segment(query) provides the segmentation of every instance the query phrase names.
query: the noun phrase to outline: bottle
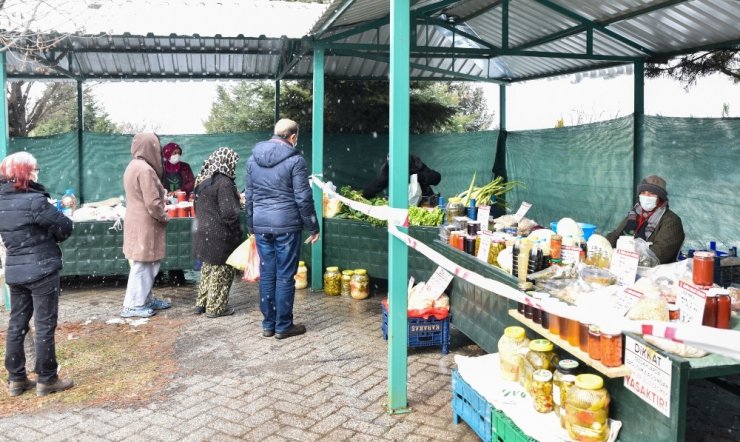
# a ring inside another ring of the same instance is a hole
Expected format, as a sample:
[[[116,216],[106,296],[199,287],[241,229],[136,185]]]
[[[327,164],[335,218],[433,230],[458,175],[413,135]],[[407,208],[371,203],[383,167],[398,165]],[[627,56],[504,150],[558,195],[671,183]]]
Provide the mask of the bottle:
[[[521,237],[517,236],[512,249],[512,271],[511,273],[515,278],[518,277],[518,258],[520,247]]]
[[[538,263],[537,259],[539,247],[539,242],[535,242],[530,250],[529,256],[527,264],[527,274],[531,274],[537,271],[537,267]]]
[[[299,261],[298,266],[297,272],[294,278],[295,280],[295,289],[303,289],[307,288],[308,270],[306,266],[304,261]]]
[[[438,200],[438,208],[443,211],[441,212],[443,213],[442,220],[442,225],[443,225],[447,224],[447,215],[446,204],[446,200],[445,198],[440,196]]]
[[[77,200],[74,194],[74,189],[71,188],[66,190],[61,200],[62,213],[68,217],[71,218],[74,212],[77,208]]]

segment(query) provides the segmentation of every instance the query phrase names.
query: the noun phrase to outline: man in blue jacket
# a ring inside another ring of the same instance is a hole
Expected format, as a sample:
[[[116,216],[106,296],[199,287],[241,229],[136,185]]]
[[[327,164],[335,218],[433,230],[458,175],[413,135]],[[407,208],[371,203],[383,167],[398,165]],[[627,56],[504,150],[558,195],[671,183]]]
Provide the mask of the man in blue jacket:
[[[249,232],[254,234],[260,259],[260,306],[263,316],[263,336],[281,339],[303,334],[306,330],[305,326],[293,322],[293,309],[295,289],[294,277],[296,273],[301,249],[301,231],[305,228],[310,234],[307,242],[314,243],[318,240],[319,230],[305,159],[296,149],[299,127],[297,123],[289,119],[281,119],[275,125],[273,138],[256,144],[247,162],[246,181],[246,221]]]

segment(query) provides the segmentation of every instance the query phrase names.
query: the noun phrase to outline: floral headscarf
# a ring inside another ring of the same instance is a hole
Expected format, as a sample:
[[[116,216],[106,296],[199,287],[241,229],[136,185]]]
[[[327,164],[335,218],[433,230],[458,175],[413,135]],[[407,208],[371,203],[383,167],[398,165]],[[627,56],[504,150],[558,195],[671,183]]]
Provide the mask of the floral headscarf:
[[[195,182],[196,187],[201,183],[211,177],[216,173],[220,173],[234,180],[235,178],[236,165],[240,157],[238,153],[229,147],[220,147],[210,155],[204,162]]]

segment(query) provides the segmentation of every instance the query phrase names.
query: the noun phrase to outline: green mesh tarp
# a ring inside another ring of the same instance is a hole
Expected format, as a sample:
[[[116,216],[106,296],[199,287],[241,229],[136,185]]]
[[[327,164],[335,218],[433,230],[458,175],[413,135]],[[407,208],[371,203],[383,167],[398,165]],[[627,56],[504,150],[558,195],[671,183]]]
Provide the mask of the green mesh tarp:
[[[76,132],[52,136],[29,138],[10,138],[9,153],[27,151],[36,157],[40,169],[39,181],[43,183],[52,196],[57,197],[63,195],[68,188],[77,188],[79,180],[78,159],[78,140]]]

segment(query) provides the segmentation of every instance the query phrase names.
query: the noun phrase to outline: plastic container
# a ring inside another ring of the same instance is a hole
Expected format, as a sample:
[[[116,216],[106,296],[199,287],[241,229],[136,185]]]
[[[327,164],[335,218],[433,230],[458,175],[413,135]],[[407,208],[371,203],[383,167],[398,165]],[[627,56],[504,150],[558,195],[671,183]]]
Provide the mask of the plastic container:
[[[565,426],[565,406],[568,390],[574,385],[580,366],[577,361],[570,359],[564,359],[559,362],[553,376],[553,388],[552,392],[553,396],[554,410],[560,419],[561,428]]]
[[[339,296],[341,293],[341,274],[339,271],[339,267],[333,266],[327,267],[323,276],[324,284],[324,290],[326,295],[331,296]]]
[[[306,266],[304,261],[299,261],[297,271],[294,277],[295,283],[295,289],[303,289],[307,288],[308,284],[308,270]]]
[[[61,210],[63,214],[71,218],[74,212],[77,208],[77,200],[74,194],[74,189],[70,188],[65,191],[65,193],[61,199]]]
[[[488,442],[492,441],[492,417],[496,415],[492,406],[489,402],[468,384],[460,376],[457,369],[453,369],[451,382],[452,390],[452,399],[453,423],[458,424],[461,419],[465,421],[483,442]]]
[[[565,407],[565,428],[572,440],[580,441],[603,442],[609,439],[608,412],[610,397],[604,386],[603,379],[597,375],[589,374],[581,374],[576,377],[575,384],[568,390]]]
[[[355,269],[350,282],[350,294],[353,299],[359,300],[366,299],[369,295],[369,276],[366,269]]]
[[[499,353],[501,378],[508,381],[519,381],[519,376],[520,362],[528,348],[530,341],[526,336],[524,328],[517,326],[512,326],[506,328],[498,343],[498,349]]]
[[[441,320],[432,315],[426,319],[419,317],[408,317],[408,348],[417,348],[435,346],[441,346],[441,354],[447,354],[449,349],[450,335],[450,317],[448,316]],[[382,301],[382,315],[381,330],[384,340],[388,340],[388,313],[386,303]]]
[[[712,286],[714,281],[714,253],[710,251],[698,251],[694,253],[693,260],[693,273],[692,271],[693,284],[701,286]]]
[[[534,372],[541,369],[553,371],[558,363],[558,356],[553,352],[554,347],[552,343],[545,339],[538,339],[530,341],[529,350],[526,355],[520,362],[519,379],[520,384],[524,387],[526,391],[532,394],[531,386]]]
[[[622,365],[622,358],[623,342],[621,330],[617,329],[601,328],[600,333],[601,355],[601,363],[607,367],[617,367]]]
[[[343,270],[342,272],[340,293],[343,296],[351,297],[351,279],[354,274],[354,270]]]
[[[552,372],[544,369],[534,371],[531,390],[535,410],[541,413],[547,413],[553,410],[553,399],[552,395],[553,385],[552,381],[553,377]]]

